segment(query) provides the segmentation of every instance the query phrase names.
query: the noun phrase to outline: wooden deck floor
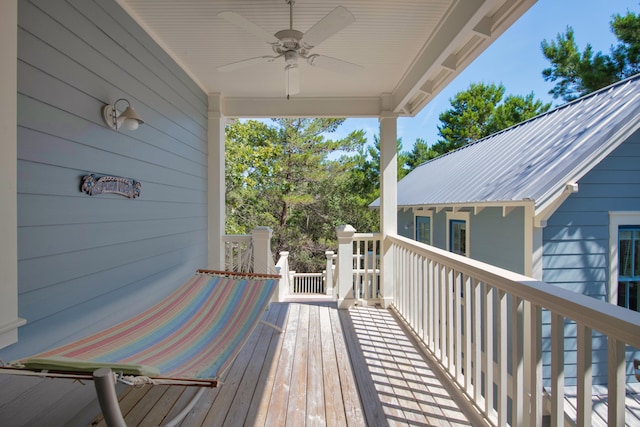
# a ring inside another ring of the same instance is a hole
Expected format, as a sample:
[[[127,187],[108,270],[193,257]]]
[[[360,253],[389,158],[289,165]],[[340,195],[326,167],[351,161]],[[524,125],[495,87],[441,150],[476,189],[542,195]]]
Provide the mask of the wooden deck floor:
[[[333,301],[305,301],[273,304],[265,316],[266,320],[282,327],[285,331],[280,334],[268,326],[259,326],[223,378],[223,386],[208,390],[180,425],[185,427],[200,426],[382,426],[471,425],[388,310],[363,306],[349,311],[337,310]],[[0,376],[0,394],[8,394],[0,403],[0,425],[8,427],[30,425],[54,426],[104,425],[96,405],[92,383],[82,385],[65,380]],[[197,391],[194,387],[145,386],[138,388],[126,388],[120,395],[120,404],[128,426],[156,426],[176,415]]]

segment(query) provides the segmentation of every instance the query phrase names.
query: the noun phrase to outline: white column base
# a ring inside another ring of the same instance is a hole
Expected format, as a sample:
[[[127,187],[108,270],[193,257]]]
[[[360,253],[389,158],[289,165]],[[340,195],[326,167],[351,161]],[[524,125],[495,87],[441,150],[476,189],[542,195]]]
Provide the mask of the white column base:
[[[380,298],[380,302],[383,308],[387,309],[391,306],[393,302],[393,298],[391,297],[382,297],[384,298]]]
[[[342,299],[338,299],[337,303],[338,309],[349,309],[355,306],[356,300],[352,298],[346,298]]]

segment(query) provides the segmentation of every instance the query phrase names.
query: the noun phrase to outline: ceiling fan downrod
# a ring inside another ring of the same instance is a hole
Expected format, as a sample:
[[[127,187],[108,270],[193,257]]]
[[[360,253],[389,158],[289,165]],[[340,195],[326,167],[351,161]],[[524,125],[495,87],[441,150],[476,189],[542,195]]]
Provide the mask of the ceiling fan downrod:
[[[293,30],[293,18],[292,13],[293,15],[293,5],[295,4],[295,0],[284,0],[289,4],[290,8],[290,29]]]

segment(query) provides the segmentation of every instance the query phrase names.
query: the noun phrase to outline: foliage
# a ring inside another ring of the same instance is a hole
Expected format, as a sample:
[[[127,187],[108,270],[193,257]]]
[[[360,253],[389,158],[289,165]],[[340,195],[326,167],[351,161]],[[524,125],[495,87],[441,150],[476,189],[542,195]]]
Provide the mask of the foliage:
[[[226,232],[245,234],[258,225],[266,225],[273,229],[273,252],[289,251],[292,269],[299,271],[321,271],[325,263],[324,251],[337,248],[335,226],[345,223],[358,224],[370,215],[367,205],[372,201],[361,195],[348,193],[357,181],[356,176],[348,172],[355,166],[346,156],[340,160],[328,160],[329,155],[338,152],[359,152],[366,142],[363,131],[354,131],[345,138],[336,140],[326,139],[324,135],[334,132],[345,119],[273,119],[273,126],[257,121],[237,122],[227,127],[226,154],[226,185],[227,211]],[[371,225],[365,221],[362,226]]]
[[[422,139],[418,138],[415,142],[411,151],[406,153],[405,154],[405,166],[408,171],[412,170],[423,163],[438,156],[437,152],[427,144],[427,142]]]
[[[459,92],[450,100],[451,108],[440,114],[439,118],[441,123],[438,128],[441,139],[428,150],[422,144],[413,150],[416,152],[412,155],[423,159],[430,156],[435,157],[446,153],[528,119],[548,110],[552,104],[547,104],[535,99],[533,93],[525,96],[515,95],[509,95],[503,100],[505,89],[503,85],[472,83],[467,90]]]
[[[566,33],[557,35],[556,39],[552,41],[543,40],[541,44],[543,53],[552,65],[542,71],[543,78],[547,81],[556,82],[554,86],[549,93],[555,98],[562,98],[567,102],[640,72],[640,16],[628,11],[626,15],[615,14],[610,24],[611,28],[619,42],[616,46],[612,47],[610,54],[594,53],[591,45],[587,44],[581,53],[575,41],[575,35],[572,27],[567,27]]]

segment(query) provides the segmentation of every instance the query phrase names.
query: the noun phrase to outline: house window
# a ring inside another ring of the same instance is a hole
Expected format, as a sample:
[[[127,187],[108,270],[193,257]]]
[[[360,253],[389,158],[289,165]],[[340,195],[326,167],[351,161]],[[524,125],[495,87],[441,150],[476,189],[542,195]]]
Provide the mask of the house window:
[[[640,295],[640,211],[609,211],[609,303],[616,304],[633,310],[640,311],[638,300]]]
[[[446,216],[447,218],[447,250],[454,253],[465,256],[469,255],[469,212],[447,212]]]
[[[466,222],[462,220],[450,220],[450,233],[449,237],[450,241],[450,245],[449,247],[451,252],[461,255],[466,255]]]
[[[634,226],[627,225],[623,226],[619,226],[618,237],[618,286],[617,305],[636,311],[640,311],[638,305],[638,299],[640,292],[640,226]]]
[[[427,216],[415,216],[415,240],[419,242],[431,245],[431,217]]]

